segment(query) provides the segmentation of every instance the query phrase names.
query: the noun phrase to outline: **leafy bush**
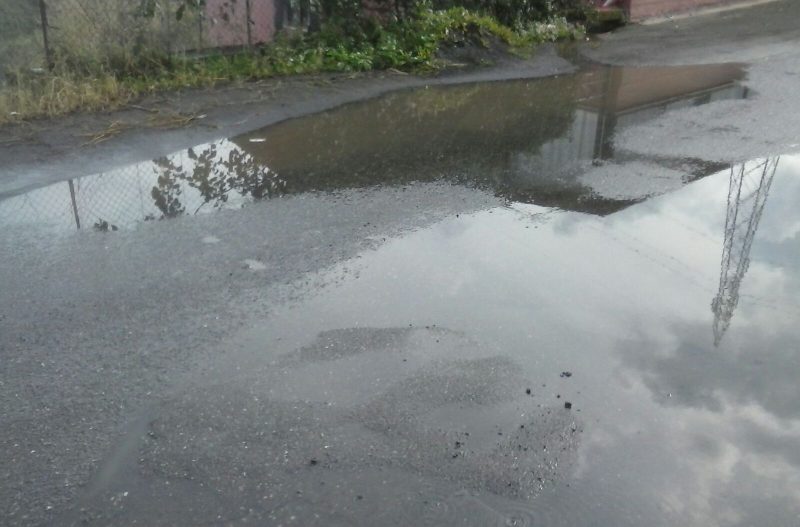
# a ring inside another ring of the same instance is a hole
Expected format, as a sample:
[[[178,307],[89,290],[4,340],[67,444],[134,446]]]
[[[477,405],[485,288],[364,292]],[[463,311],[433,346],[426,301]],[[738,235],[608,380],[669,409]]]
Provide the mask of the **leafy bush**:
[[[491,39],[498,40],[513,48],[519,48],[542,42],[576,38],[581,32],[580,28],[568,23],[564,18],[553,18],[525,25],[513,30],[489,16],[477,14],[464,8],[452,8],[445,10],[434,10],[429,7],[420,8],[412,17],[390,21],[383,25],[369,22],[346,31],[339,25],[326,24],[319,32],[300,39],[279,41],[265,48],[263,52],[268,68],[280,73],[299,73],[307,71],[359,71],[394,68],[406,70],[435,68],[437,52],[443,46],[472,44],[487,47]]]

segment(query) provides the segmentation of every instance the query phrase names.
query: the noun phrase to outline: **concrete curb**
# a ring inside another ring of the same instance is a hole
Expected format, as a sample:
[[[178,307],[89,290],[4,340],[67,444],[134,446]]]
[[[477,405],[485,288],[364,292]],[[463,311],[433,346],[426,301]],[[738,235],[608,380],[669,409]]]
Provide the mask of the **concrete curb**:
[[[700,16],[706,16],[736,10],[754,7],[779,1],[781,0],[743,0],[743,1],[730,4],[703,7],[686,11],[681,11],[671,15],[657,16],[633,21],[631,23],[643,25],[653,25]]]

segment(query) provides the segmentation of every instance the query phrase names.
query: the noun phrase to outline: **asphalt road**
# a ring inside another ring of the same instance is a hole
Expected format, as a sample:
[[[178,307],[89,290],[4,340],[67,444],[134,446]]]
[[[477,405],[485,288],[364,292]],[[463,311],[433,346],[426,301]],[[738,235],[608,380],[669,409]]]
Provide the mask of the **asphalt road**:
[[[0,510],[4,525],[721,525],[796,526],[800,520],[800,414],[798,410],[800,254],[800,103],[795,96],[800,78],[796,2],[778,2],[757,8],[655,26],[630,27],[580,48],[582,56],[616,69],[546,55],[526,79],[491,83],[380,79],[351,93],[334,84],[319,101],[305,93],[278,110],[259,102],[248,124],[218,109],[219,131],[168,132],[71,154],[59,178],[57,150],[38,151],[3,169],[0,241]],[[734,60],[738,66],[665,69],[656,66],[710,65]],[[381,97],[308,116],[359,96]],[[286,112],[299,118],[267,127]],[[204,153],[212,168],[197,170]]]

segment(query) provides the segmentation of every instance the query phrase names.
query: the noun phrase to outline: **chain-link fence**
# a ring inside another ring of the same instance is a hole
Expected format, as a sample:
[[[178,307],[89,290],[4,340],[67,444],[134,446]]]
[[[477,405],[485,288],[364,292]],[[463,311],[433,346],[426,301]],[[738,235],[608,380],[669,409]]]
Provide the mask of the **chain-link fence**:
[[[0,81],[9,72],[21,67],[31,68],[42,67],[46,64],[44,48],[42,38],[41,21],[38,3],[33,0],[0,0]]]
[[[291,0],[0,0],[0,79],[17,71],[44,69],[59,61],[75,68],[101,65],[113,70],[152,59],[181,54],[200,54],[216,49],[233,49],[257,45],[272,40],[278,27],[283,26]]]

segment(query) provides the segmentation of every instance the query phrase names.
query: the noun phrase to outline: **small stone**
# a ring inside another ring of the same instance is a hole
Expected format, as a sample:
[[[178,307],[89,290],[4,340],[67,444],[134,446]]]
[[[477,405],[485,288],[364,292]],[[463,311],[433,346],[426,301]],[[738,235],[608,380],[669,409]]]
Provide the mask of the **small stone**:
[[[571,409],[572,407],[572,403],[570,402],[565,402],[564,407],[567,409]]]
[[[530,388],[526,389],[526,394],[530,395],[532,392]]]
[[[244,268],[248,269],[252,271],[262,271],[267,269],[267,265],[258,260],[252,259],[243,259]]]
[[[568,378],[572,376],[572,373],[568,371],[563,371],[562,373],[561,371],[560,377],[564,378]]]
[[[317,465],[318,463],[319,462],[315,459],[311,459],[309,462],[310,465],[313,466]]]

